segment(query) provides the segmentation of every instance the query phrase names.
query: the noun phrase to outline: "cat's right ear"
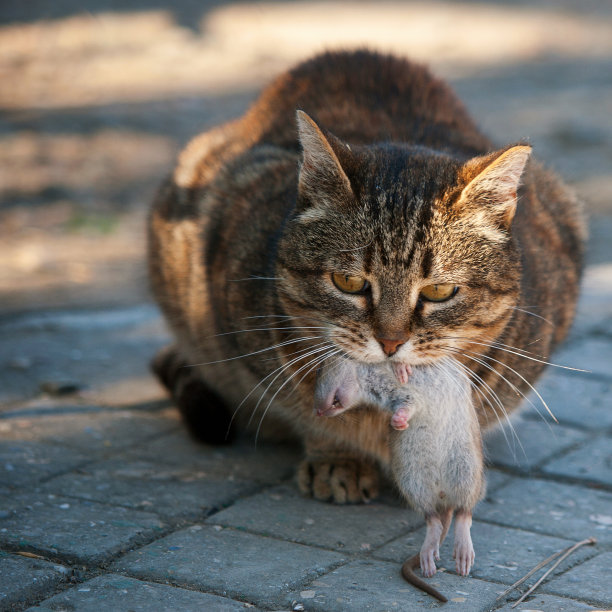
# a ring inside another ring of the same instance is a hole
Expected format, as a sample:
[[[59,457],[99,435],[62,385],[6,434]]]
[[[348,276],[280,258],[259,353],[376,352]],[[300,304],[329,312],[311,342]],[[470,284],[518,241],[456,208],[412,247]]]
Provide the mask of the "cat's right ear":
[[[296,114],[299,138],[303,151],[303,155],[299,173],[298,192],[302,206],[329,206],[352,198],[352,190],[350,182],[330,142],[315,122],[305,112],[298,110]]]

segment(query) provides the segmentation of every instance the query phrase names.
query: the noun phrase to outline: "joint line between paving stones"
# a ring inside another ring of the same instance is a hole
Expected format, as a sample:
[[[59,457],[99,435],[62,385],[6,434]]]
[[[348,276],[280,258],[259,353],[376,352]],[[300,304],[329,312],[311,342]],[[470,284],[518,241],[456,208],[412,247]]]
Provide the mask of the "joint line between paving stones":
[[[598,432],[589,431],[587,437],[559,450],[554,452],[538,463],[533,467],[538,472],[545,465],[550,462],[553,461],[573,452],[578,449],[583,445],[592,443],[595,439],[603,436]],[[572,426],[567,429],[574,429]]]
[[[596,489],[603,492],[612,493],[612,486],[606,483],[600,481],[581,478],[574,476],[545,472],[538,468],[533,468],[529,471],[522,470],[499,464],[492,466],[496,470],[515,478],[523,480],[541,480],[566,484],[573,486],[581,486],[587,489]],[[546,462],[553,459],[551,456]],[[506,486],[507,482],[501,485]]]
[[[558,417],[558,424],[565,428],[577,431],[583,433],[598,435],[608,435],[612,433],[612,426],[602,430],[603,429],[594,430],[592,426],[590,427],[577,422],[568,420],[561,416]],[[522,413],[523,417],[531,422],[544,423],[553,426],[557,424],[549,418],[545,418],[545,415],[539,415],[535,412],[527,411]]]
[[[251,532],[245,529],[238,529],[231,527],[224,527],[222,528],[238,533],[248,533],[259,537],[282,542],[295,544],[307,548],[325,551],[343,555],[346,558],[336,563],[330,563],[328,568],[320,574],[314,568],[312,572],[314,576],[304,578],[288,585],[281,590],[282,595],[288,594],[292,591],[296,590],[327,574],[356,560],[363,559],[357,555],[349,553],[345,554],[332,549],[326,549],[319,546],[309,545],[264,534]],[[234,599],[239,599],[238,592],[233,590],[229,586],[222,590],[211,589],[209,593]],[[127,577],[150,581],[149,577],[143,578],[143,576],[137,572],[132,572],[128,569],[124,569],[121,573]],[[188,583],[184,583],[173,577],[167,576],[167,583],[180,588],[189,587]],[[268,609],[273,610],[278,609],[278,606],[270,608],[268,605]],[[190,527],[185,525],[181,530],[187,529]],[[262,607],[259,603],[257,607]],[[197,590],[192,587],[191,590]]]
[[[117,414],[122,412],[155,413],[174,406],[170,400],[161,400],[158,402],[145,402],[134,404],[118,404],[114,405],[103,403],[94,405],[90,404],[64,404],[56,406],[44,406],[12,410],[4,410],[0,412],[0,420],[67,415],[74,414],[103,414],[108,413]],[[23,401],[15,401],[8,405],[20,405]]]
[[[560,534],[547,531],[535,530],[527,528],[518,527],[497,521],[482,517],[477,517],[474,519],[478,522],[499,527],[508,530],[516,530],[535,535],[552,537],[558,539],[564,539],[570,541],[567,537],[558,535]],[[597,545],[601,549],[595,554],[599,554],[602,552],[607,552],[612,549],[612,546],[598,541]],[[593,525],[593,533],[597,528]]]

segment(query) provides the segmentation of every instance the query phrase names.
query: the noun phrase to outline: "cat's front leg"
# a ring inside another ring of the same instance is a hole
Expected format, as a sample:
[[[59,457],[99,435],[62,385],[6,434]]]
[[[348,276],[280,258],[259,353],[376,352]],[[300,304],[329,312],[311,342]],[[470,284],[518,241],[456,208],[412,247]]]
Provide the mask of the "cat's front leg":
[[[305,495],[324,501],[331,501],[338,504],[351,503],[366,503],[377,497],[379,492],[379,471],[373,463],[361,457],[351,455],[349,451],[342,450],[318,439],[306,438],[306,457],[298,467],[297,478],[299,489]]]

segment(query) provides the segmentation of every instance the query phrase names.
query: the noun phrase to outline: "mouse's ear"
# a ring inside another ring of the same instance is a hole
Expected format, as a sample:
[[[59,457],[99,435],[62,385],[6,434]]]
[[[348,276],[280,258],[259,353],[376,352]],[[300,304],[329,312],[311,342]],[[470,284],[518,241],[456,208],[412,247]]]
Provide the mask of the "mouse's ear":
[[[333,135],[324,133],[309,115],[299,109],[296,114],[299,138],[303,151],[299,175],[299,195],[311,205],[339,204],[352,197],[352,189],[351,184],[334,150],[332,143],[339,147],[343,145]]]

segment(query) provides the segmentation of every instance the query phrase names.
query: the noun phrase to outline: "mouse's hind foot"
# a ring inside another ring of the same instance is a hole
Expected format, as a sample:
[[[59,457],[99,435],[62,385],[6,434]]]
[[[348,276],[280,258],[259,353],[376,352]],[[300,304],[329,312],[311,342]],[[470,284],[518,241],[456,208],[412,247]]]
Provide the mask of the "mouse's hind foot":
[[[472,516],[470,512],[461,511],[456,514],[455,524],[454,551],[453,555],[455,559],[457,573],[463,576],[468,576],[474,563],[475,555],[470,532],[472,521]]]
[[[430,578],[436,573],[437,569],[435,561],[440,559],[439,549],[444,528],[442,521],[439,515],[435,514],[426,518],[426,535],[420,551],[420,565],[423,576]]]

